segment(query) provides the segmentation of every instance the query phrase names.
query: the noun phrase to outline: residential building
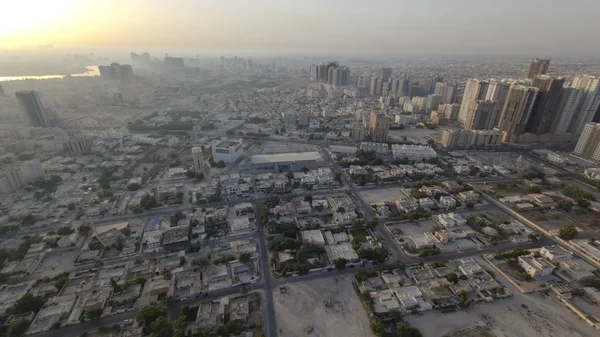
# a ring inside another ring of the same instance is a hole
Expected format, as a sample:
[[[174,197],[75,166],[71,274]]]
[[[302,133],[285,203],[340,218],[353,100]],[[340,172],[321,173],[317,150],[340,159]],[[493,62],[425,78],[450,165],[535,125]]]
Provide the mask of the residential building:
[[[364,142],[361,142],[360,147],[361,150],[367,152],[375,152],[376,154],[383,155],[388,155],[389,153],[389,147],[387,143]]]
[[[496,101],[490,101],[479,100],[475,101],[471,101],[468,105],[467,108],[467,113],[465,121],[463,127],[467,130],[475,130],[492,129],[494,126],[494,122],[496,119],[496,115],[498,114],[501,107]]]
[[[222,161],[228,164],[236,162],[240,158],[244,155],[242,139],[232,139],[224,138],[220,140],[213,142],[212,146],[212,150],[213,160],[216,162]]]
[[[407,159],[413,161],[419,161],[436,158],[438,154],[431,147],[423,145],[412,145],[398,144],[393,144],[392,148],[393,157],[396,159]]]
[[[438,114],[443,115],[446,119],[451,120],[457,120],[461,104],[442,104],[440,105],[439,105],[437,110]]]
[[[460,192],[459,194],[459,198],[465,202],[468,203],[476,203],[479,199],[479,194],[473,191],[468,191],[464,192]]]
[[[24,91],[16,91],[16,98],[18,103],[19,111],[28,118],[31,126],[46,127],[50,126],[50,121],[40,99],[38,92],[34,90],[28,90]]]
[[[546,276],[551,274],[555,268],[555,266],[543,257],[537,258],[531,255],[525,256],[519,256],[518,261],[519,265],[533,278]]]
[[[534,58],[531,62],[528,70],[527,77],[527,78],[532,79],[537,75],[543,75],[547,73],[549,67],[550,61],[550,59],[542,59]]]
[[[253,155],[250,160],[254,169],[279,171],[296,170],[304,167],[308,168],[321,165],[324,161],[320,154],[317,152],[301,152],[299,153],[286,153]]]
[[[582,75],[584,76],[576,76],[573,81],[572,87],[579,89],[582,94],[582,96],[575,110],[575,114],[569,127],[569,131],[578,134],[582,133],[584,126],[589,122],[593,121],[597,122],[600,121],[600,116],[597,114],[600,107],[600,77],[596,76]]]
[[[363,141],[365,136],[365,129],[362,123],[363,122],[355,122],[351,125],[353,125],[352,132],[352,140],[357,141]]]
[[[123,64],[123,65],[116,63],[112,63],[107,66],[101,66],[103,65],[98,66],[99,72],[102,79],[123,81],[132,79],[134,75],[133,72],[132,66]]]
[[[498,125],[499,130],[504,132],[504,137],[503,141],[508,142],[513,142],[518,141],[519,136],[526,132],[527,124],[536,101],[536,99],[539,89],[521,85],[511,85]]]
[[[387,140],[390,121],[390,118],[380,113],[371,112],[369,126],[369,135],[372,141],[379,142],[384,142]]]
[[[64,143],[63,144],[63,148],[72,154],[80,154],[90,152],[94,144],[93,139],[87,136],[79,136]]]
[[[569,132],[569,129],[575,115],[578,107],[583,96],[583,91],[577,88],[569,87],[563,89],[563,93],[562,98],[560,104],[558,113],[552,125],[552,133],[560,135]]]
[[[465,125],[466,121],[473,119],[468,114],[473,112],[469,108],[472,103],[479,100],[484,100],[486,96],[489,85],[489,81],[483,80],[473,79],[469,79],[466,84],[458,116],[458,120],[461,124]]]
[[[554,78],[544,75],[539,75],[534,77],[532,86],[538,88],[539,90],[536,100],[537,101],[529,118],[527,127],[527,131],[536,134],[543,134],[551,132],[553,124],[558,116],[564,90],[563,87],[565,80],[564,78]]]
[[[573,152],[576,155],[589,160],[600,161],[600,123],[596,123],[590,122],[585,125]]]

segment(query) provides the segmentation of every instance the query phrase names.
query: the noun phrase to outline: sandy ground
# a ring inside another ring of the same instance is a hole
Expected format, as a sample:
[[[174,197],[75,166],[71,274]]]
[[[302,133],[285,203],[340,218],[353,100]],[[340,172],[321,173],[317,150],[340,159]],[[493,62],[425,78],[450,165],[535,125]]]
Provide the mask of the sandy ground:
[[[407,197],[401,191],[399,187],[391,187],[389,188],[385,188],[374,190],[359,191],[358,193],[363,200],[369,204],[387,202],[392,202],[402,197]]]
[[[279,331],[279,337],[309,336],[314,337],[344,337],[357,336],[372,337],[367,314],[353,288],[351,282],[352,275],[319,279],[288,285],[286,285],[287,293],[283,294],[276,290],[274,295],[277,324]],[[326,307],[323,302],[327,299],[331,301],[333,307]],[[305,333],[305,329],[311,325],[314,330],[309,334]]]
[[[579,337],[598,336],[598,332],[586,323],[579,320],[577,316],[564,306],[552,295],[546,296],[538,293],[524,295],[514,291],[514,297],[507,299],[502,299],[492,303],[480,304],[475,304],[467,311],[461,311],[444,314],[438,311],[429,312],[421,316],[409,316],[409,323],[420,329],[424,337],[536,337],[540,336],[549,337]]]

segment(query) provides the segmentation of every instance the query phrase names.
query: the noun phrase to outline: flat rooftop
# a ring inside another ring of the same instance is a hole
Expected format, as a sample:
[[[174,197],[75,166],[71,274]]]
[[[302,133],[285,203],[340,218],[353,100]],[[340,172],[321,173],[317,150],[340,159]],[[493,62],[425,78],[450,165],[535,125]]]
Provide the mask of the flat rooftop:
[[[237,141],[227,140],[223,140],[215,145],[216,148],[227,148],[239,145],[242,142]]]
[[[280,163],[285,162],[310,161],[317,161],[322,160],[321,155],[317,152],[301,152],[299,153],[289,153],[269,154],[265,154],[255,155],[251,156],[251,160],[252,164]]]

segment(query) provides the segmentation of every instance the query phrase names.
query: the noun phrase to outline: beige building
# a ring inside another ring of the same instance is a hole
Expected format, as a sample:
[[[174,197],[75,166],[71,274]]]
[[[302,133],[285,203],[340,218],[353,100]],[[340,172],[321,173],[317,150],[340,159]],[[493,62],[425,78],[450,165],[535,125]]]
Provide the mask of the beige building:
[[[73,154],[79,154],[89,152],[93,146],[93,141],[91,137],[82,136],[84,137],[78,137],[63,143],[63,148]]]
[[[468,116],[469,112],[469,108],[471,103],[479,100],[484,100],[486,96],[489,85],[489,81],[474,79],[469,79],[466,83],[462,100],[458,116],[458,120],[461,124],[465,125],[466,121],[473,119]]]
[[[383,142],[387,140],[390,121],[390,118],[380,113],[371,112],[369,126],[369,135],[372,141],[379,142]]]
[[[542,59],[534,58],[530,64],[527,75],[527,78],[532,79],[537,75],[543,75],[547,73],[549,67],[550,61],[550,59]]]
[[[580,137],[573,152],[576,155],[589,160],[600,161],[600,123],[587,123],[583,129],[583,131]]]

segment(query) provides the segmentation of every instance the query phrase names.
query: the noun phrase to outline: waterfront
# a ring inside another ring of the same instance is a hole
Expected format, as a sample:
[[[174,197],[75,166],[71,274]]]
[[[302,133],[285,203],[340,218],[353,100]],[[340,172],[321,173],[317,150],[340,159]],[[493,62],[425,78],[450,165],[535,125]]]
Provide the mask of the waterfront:
[[[36,80],[50,79],[63,78],[68,76],[81,77],[98,76],[100,75],[99,70],[97,65],[85,66],[87,70],[86,72],[67,75],[51,75],[29,76],[12,76],[0,77],[0,82],[10,81],[29,80],[31,79]]]

